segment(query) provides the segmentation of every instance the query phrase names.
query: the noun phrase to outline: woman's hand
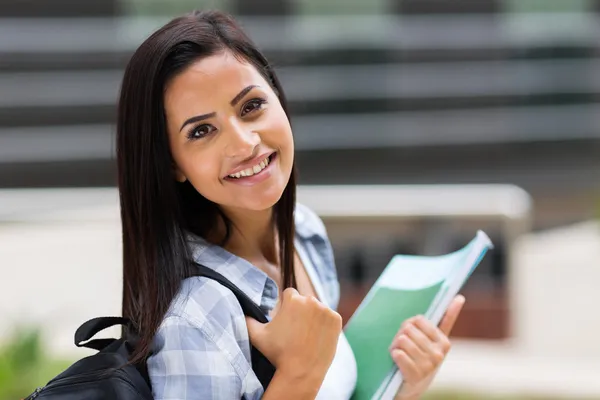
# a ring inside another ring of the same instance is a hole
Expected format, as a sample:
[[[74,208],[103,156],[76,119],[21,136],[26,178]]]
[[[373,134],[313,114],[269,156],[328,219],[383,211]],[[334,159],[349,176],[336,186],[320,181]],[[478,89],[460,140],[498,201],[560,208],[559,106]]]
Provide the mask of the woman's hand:
[[[435,326],[422,316],[411,318],[403,323],[390,348],[391,356],[403,376],[403,384],[396,396],[396,400],[412,400],[419,399],[428,388],[449,351],[451,345],[448,337],[461,311],[465,301],[464,296],[460,295],[453,300],[439,326]]]
[[[268,323],[262,324],[255,320],[247,317],[246,319],[251,343],[275,366],[279,374],[283,374],[288,378],[303,380],[318,380],[320,385],[333,360],[342,327],[342,320],[339,314],[320,302],[316,298],[303,296],[294,289],[288,288],[283,292],[276,316]]]

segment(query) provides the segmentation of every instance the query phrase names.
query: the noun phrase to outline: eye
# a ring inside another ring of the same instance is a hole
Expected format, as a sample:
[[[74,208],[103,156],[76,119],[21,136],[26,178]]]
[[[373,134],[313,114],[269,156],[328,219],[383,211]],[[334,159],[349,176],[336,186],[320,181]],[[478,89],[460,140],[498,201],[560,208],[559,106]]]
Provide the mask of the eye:
[[[188,139],[191,140],[195,140],[200,139],[212,133],[215,129],[215,127],[209,124],[203,124],[198,126],[191,129],[188,134]]]
[[[266,104],[266,100],[258,98],[257,98],[250,100],[242,106],[242,116],[243,116],[249,113],[262,109],[264,104]]]

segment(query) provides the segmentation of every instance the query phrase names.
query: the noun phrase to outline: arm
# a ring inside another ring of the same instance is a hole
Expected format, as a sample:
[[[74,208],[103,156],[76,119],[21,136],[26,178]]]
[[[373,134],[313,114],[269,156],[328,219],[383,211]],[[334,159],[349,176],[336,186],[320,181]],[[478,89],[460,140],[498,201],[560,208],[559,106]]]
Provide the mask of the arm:
[[[290,400],[313,400],[317,395],[324,377],[316,375],[314,376],[296,377],[283,372],[277,371],[270,383],[262,399],[265,400],[278,400],[284,398]]]

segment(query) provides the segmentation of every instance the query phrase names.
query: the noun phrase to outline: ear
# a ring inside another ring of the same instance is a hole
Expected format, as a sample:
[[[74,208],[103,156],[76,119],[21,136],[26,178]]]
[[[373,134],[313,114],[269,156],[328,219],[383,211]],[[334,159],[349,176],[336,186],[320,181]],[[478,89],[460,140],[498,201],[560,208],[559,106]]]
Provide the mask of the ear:
[[[177,181],[181,183],[184,183],[187,179],[185,175],[183,173],[177,166],[173,164],[173,170],[174,176]]]

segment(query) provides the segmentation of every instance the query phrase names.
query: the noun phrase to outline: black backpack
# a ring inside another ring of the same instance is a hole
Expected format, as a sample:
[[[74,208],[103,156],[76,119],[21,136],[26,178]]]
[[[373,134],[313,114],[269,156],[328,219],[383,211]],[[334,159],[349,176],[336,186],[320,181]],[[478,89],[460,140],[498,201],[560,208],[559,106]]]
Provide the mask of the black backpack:
[[[90,320],[81,325],[75,333],[75,346],[99,350],[96,354],[81,359],[43,386],[31,393],[25,400],[75,400],[151,400],[153,397],[145,362],[134,365],[127,362],[138,338],[133,335],[116,339],[97,339],[86,342],[102,330],[115,325],[129,326],[129,321],[121,317],[99,317]],[[268,322],[264,312],[244,293],[227,279],[208,267],[197,264],[199,271],[196,275],[210,278],[230,289],[236,296],[245,314],[263,323]],[[265,389],[274,375],[275,367],[252,345],[251,354],[253,370]]]

